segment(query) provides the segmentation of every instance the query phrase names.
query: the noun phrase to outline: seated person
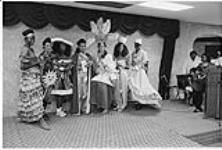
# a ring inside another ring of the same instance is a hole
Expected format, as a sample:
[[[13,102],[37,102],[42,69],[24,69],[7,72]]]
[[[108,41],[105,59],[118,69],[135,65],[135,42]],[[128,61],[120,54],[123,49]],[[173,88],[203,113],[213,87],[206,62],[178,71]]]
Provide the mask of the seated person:
[[[201,74],[201,70],[202,71],[200,67],[196,67],[198,68],[192,68],[191,71],[192,78],[191,83],[192,91],[193,103],[195,107],[195,108],[194,112],[198,112],[198,111],[202,112],[203,111],[201,107],[203,99],[203,94],[205,90],[205,83],[204,79],[205,77]]]
[[[95,69],[97,75],[92,78],[91,81],[91,97],[90,101],[91,107],[92,108],[91,111],[94,112],[98,110],[101,110],[103,114],[107,113],[111,106],[113,98],[113,80],[114,80],[116,76],[115,75],[115,63],[113,60],[112,55],[108,53],[105,49],[106,47],[106,43],[104,42],[99,42],[97,46],[98,46],[98,50],[97,55],[98,56],[97,61],[97,65]]]
[[[193,101],[192,97],[193,93],[192,82],[192,78],[191,74],[192,76],[195,72],[196,71],[192,68],[190,71],[190,76],[187,77],[187,83],[185,87],[185,91],[187,103],[191,106],[193,106],[193,102],[192,99]]]

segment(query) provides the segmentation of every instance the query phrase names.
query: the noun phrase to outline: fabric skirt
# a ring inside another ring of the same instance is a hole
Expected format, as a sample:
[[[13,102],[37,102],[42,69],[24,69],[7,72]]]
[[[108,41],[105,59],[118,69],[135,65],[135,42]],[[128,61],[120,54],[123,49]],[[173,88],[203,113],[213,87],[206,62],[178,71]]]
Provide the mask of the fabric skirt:
[[[114,97],[115,95],[115,100],[118,106],[118,108],[123,109],[127,106],[128,92],[128,77],[127,70],[121,68],[119,73],[118,75],[118,79],[116,80],[114,88],[115,88],[115,92]]]
[[[42,118],[44,109],[43,106],[43,96],[44,98],[43,92],[43,88],[40,81],[40,75],[39,73],[24,71],[22,71],[22,74],[20,82],[19,98],[18,107],[18,118],[26,122],[32,122],[40,120]]]
[[[97,82],[93,81],[91,83],[91,91],[90,104],[92,105],[96,105],[97,108],[101,108],[106,109],[108,110],[111,106],[113,99],[113,87],[110,86],[101,82]]]
[[[145,70],[141,69],[132,69],[129,75],[129,86],[131,94],[132,101],[136,101],[140,103],[141,104],[148,104],[154,106],[155,108],[159,108],[161,107],[161,103],[162,99],[160,95],[153,87],[149,81],[149,80],[146,73],[145,74]]]

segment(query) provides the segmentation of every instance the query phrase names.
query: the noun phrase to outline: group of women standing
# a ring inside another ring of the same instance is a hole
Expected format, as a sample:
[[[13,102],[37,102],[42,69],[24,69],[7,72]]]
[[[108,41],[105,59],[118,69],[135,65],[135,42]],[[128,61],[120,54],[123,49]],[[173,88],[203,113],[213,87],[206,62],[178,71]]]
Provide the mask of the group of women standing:
[[[149,104],[157,108],[161,107],[161,103],[162,98],[150,83],[147,75],[145,69],[148,61],[146,52],[141,47],[143,42],[139,39],[134,42],[135,49],[132,54],[130,54],[123,38],[115,45],[113,54],[107,53],[105,41],[99,41],[97,44],[98,49],[96,58],[86,52],[86,39],[80,39],[77,43],[77,48],[73,55],[72,50],[73,44],[66,40],[59,38],[46,38],[43,42],[43,47],[44,51],[37,57],[32,47],[35,41],[34,30],[28,29],[23,32],[25,44],[20,55],[21,69],[22,76],[21,76],[19,108],[18,115],[21,120],[27,122],[39,122],[41,127],[44,129],[49,130],[50,128],[45,120],[48,119],[45,109],[52,100],[56,100],[57,106],[56,115],[63,117],[69,113],[79,115],[82,113],[86,114],[99,112],[106,113],[111,109],[121,111],[126,108],[128,101],[135,101],[139,104]],[[63,109],[62,106],[65,101],[70,101],[70,110],[66,113]]]

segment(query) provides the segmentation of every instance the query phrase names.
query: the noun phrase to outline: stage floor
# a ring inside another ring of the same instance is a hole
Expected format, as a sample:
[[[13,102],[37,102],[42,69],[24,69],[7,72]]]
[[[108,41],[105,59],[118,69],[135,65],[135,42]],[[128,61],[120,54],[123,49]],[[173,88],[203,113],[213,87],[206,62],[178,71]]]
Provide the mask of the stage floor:
[[[201,147],[202,145],[185,137],[189,137],[208,132],[219,130],[218,121],[211,119],[203,119],[203,113],[193,113],[191,108],[182,102],[166,100],[163,104],[163,108],[160,112],[149,107],[144,107],[140,110],[136,111],[130,107],[125,111],[120,113],[116,112],[111,112],[105,115],[94,115],[70,116],[63,118],[52,116],[49,123],[52,129],[51,131],[45,131],[41,129],[36,125],[21,123],[17,121],[15,116],[5,116],[3,119],[3,147],[6,148],[96,148],[127,148],[136,147],[140,148],[151,147]]]

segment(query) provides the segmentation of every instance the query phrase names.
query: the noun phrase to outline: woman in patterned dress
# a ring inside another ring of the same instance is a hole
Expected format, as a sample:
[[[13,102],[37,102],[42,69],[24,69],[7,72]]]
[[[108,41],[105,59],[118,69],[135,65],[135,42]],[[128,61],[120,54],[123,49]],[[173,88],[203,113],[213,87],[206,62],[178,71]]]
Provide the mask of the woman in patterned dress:
[[[49,127],[43,118],[43,114],[44,110],[43,105],[43,89],[40,80],[40,64],[38,59],[33,48],[32,47],[35,41],[34,31],[30,29],[28,29],[22,32],[24,38],[25,44],[22,48],[22,50],[19,57],[20,58],[21,70],[20,89],[19,94],[18,113],[18,117],[21,121],[28,122],[39,122],[40,127],[46,130],[47,130],[51,129]]]

